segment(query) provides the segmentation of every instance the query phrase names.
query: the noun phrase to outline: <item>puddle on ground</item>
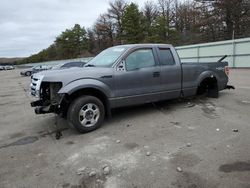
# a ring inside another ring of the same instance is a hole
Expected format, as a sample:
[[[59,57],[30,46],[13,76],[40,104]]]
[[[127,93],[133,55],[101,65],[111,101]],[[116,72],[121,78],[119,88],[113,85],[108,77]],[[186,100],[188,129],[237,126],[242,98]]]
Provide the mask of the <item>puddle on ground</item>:
[[[40,137],[44,137],[54,134],[58,132],[62,132],[69,129],[70,128],[60,128],[62,129],[58,129],[53,131],[48,132],[44,131],[39,131],[38,133]]]
[[[246,171],[250,171],[250,163],[248,162],[234,162],[236,163],[226,164],[225,164],[219,167],[219,171],[227,173],[238,171],[239,172]]]
[[[25,134],[21,132],[16,132],[18,133],[14,133],[8,136],[10,137],[8,138],[12,139],[24,136]]]
[[[139,146],[137,143],[125,143],[124,146],[128,149],[133,149]]]
[[[6,97],[13,96],[13,94],[2,94],[4,95],[0,95],[0,97]]]
[[[213,181],[209,181],[205,178],[203,178],[198,174],[190,172],[182,172],[184,173],[179,173],[177,177],[176,181],[175,181],[170,184],[174,187],[183,188],[205,188],[203,187],[210,188],[214,188],[219,187]]]
[[[0,103],[0,106],[4,106],[9,105],[12,103],[10,102],[3,102],[5,103]]]
[[[73,141],[68,141],[67,140],[66,145],[72,145],[76,143]]]
[[[0,149],[5,148],[12,146],[17,146],[30,144],[36,142],[39,138],[35,136],[28,136],[30,137],[25,137],[18,140],[12,143],[6,145],[0,146]]]

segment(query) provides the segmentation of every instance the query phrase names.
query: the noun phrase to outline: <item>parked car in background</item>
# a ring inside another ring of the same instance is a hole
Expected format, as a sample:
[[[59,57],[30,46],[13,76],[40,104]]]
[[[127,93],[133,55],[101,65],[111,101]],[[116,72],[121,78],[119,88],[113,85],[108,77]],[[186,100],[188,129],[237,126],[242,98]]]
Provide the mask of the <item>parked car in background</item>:
[[[14,66],[10,65],[1,65],[0,68],[0,70],[13,70],[14,68]]]
[[[85,62],[77,61],[79,62],[69,62],[60,64],[53,67],[52,69],[63,69],[75,67],[82,67],[87,63]]]
[[[10,65],[5,65],[4,68],[4,70],[13,70],[14,68],[14,66]]]
[[[53,67],[46,65],[39,65],[32,67],[32,68],[21,71],[20,74],[24,76],[30,76],[35,73],[51,69]]]

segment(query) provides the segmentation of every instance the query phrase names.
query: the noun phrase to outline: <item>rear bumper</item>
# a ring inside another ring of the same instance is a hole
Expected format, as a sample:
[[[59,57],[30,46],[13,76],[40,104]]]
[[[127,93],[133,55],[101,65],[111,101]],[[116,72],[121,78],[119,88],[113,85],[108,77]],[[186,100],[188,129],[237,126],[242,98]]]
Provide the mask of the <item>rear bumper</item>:
[[[218,90],[220,91],[226,89],[226,87],[228,83],[228,77],[227,77],[223,79],[220,79],[218,82]]]

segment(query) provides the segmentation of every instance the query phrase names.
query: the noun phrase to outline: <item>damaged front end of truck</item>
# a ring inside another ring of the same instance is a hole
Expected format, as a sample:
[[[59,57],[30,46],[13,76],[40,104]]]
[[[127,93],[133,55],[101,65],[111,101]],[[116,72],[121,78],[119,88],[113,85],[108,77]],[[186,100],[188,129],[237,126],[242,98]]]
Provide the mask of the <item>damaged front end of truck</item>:
[[[58,94],[58,92],[62,87],[62,82],[49,82],[43,81],[43,77],[42,75],[38,75],[36,76],[32,76],[31,81],[31,87],[30,85],[31,91],[31,95],[37,98],[38,98],[38,100],[31,102],[31,106],[36,108],[35,109],[35,113],[38,114],[55,113],[59,114],[61,113],[62,105],[64,98],[64,94]]]

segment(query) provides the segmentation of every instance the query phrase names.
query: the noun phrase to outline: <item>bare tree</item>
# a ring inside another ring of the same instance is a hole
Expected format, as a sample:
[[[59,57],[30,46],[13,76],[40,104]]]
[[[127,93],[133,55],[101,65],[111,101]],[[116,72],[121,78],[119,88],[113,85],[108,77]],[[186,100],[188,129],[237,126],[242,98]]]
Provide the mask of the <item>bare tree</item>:
[[[143,10],[143,13],[147,22],[150,24],[148,25],[152,25],[152,23],[156,18],[158,14],[157,6],[152,2],[154,1],[149,1],[145,2]]]
[[[145,32],[146,40],[147,42],[149,37],[150,38],[153,34],[152,27],[158,15],[158,12],[156,4],[155,5],[153,1],[147,1],[147,3],[146,1],[142,10],[144,18],[144,26]]]
[[[248,0],[229,0],[231,1],[223,0],[215,0],[214,3],[215,13],[217,13],[217,15],[220,15],[220,20],[225,22],[226,24],[226,39],[230,39],[235,35],[242,36],[246,29],[243,25],[250,25],[249,22],[250,1]],[[249,27],[248,30],[249,32]]]
[[[158,0],[159,10],[160,8],[160,13],[163,17],[165,21],[165,25],[166,31],[165,36],[165,40],[169,39],[170,35],[170,27],[172,26],[171,24],[174,19],[174,0]]]
[[[98,41],[100,50],[101,49],[106,48],[112,46],[113,46],[114,39],[113,35],[114,29],[114,24],[111,19],[109,15],[107,14],[103,14],[101,15],[100,15],[96,22],[94,26],[94,30],[97,36]]]
[[[109,3],[110,7],[108,10],[108,14],[111,19],[113,19],[113,23],[115,27],[115,31],[117,36],[118,43],[121,43],[121,38],[123,31],[122,25],[122,21],[121,21],[124,14],[125,9],[127,4],[125,0],[114,0],[116,1],[112,2]]]

